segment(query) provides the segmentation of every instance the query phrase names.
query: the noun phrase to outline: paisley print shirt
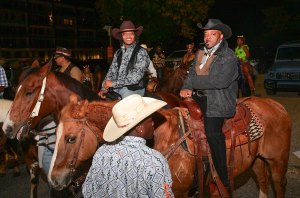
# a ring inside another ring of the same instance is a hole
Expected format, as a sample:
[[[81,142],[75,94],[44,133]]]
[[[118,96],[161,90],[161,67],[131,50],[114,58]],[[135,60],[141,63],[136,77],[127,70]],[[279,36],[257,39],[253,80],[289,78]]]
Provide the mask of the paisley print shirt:
[[[126,48],[125,47],[121,47],[122,53],[122,58],[120,66],[120,68],[118,68],[118,63],[117,59],[118,55],[118,50],[114,55],[114,57],[110,68],[103,82],[105,82],[105,80],[112,80],[113,82],[113,88],[119,88],[124,86],[138,84],[141,79],[143,78],[144,74],[144,73],[148,68],[149,63],[150,65],[150,60],[149,56],[147,52],[144,48],[141,48],[137,54],[136,64],[135,65],[133,70],[129,70],[127,75],[126,76],[127,68],[127,67],[133,51],[137,43],[136,42]]]
[[[93,162],[83,185],[83,193],[84,197],[93,198],[91,197],[122,198],[144,198],[149,197],[153,198],[174,197],[171,187],[172,187],[172,180],[167,160],[157,151],[146,146],[146,140],[138,137],[126,136],[122,140],[114,144],[104,144],[99,148],[93,158]]]

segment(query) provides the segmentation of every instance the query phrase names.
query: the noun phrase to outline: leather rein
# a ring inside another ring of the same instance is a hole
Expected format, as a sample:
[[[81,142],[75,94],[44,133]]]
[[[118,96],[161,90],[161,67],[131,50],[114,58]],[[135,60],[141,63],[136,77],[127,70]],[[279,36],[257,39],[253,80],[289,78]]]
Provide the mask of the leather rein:
[[[100,137],[99,136],[92,128],[90,124],[86,118],[85,117],[83,118],[71,118],[62,120],[61,122],[78,122],[82,123],[82,127],[80,131],[80,142],[78,148],[74,154],[72,159],[68,165],[67,167],[70,169],[72,179],[75,175],[76,169],[76,164],[78,159],[80,148],[81,148],[84,141],[86,131],[85,127],[86,125],[95,136],[97,140],[97,148],[99,148],[100,141]],[[85,172],[85,173],[74,180],[72,182],[70,186],[71,191],[72,189],[73,194],[77,194],[75,193],[75,189],[81,186],[84,181],[87,174],[87,172]]]

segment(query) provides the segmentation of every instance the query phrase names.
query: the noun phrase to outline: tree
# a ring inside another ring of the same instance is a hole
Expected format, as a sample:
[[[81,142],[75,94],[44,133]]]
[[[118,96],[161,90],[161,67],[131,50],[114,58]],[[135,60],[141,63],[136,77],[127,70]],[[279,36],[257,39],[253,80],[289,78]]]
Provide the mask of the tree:
[[[300,17],[299,10],[300,2],[297,0],[286,0],[281,2],[283,4],[271,7],[270,7],[264,10],[265,18],[265,22],[267,29],[266,33],[265,34],[266,38],[269,38],[268,42],[275,42],[273,41],[279,42],[276,44],[279,44],[283,42],[299,39],[300,25]]]
[[[185,38],[192,39],[196,34],[196,24],[203,21],[207,17],[208,11],[214,0],[167,0],[163,1],[159,0],[147,0],[143,1],[137,0],[97,0],[97,9],[103,14],[104,18],[103,23],[107,23],[118,28],[122,20],[129,19],[133,21],[137,25],[142,25],[145,30],[143,37],[146,42],[157,43],[163,41],[175,39],[179,36]]]

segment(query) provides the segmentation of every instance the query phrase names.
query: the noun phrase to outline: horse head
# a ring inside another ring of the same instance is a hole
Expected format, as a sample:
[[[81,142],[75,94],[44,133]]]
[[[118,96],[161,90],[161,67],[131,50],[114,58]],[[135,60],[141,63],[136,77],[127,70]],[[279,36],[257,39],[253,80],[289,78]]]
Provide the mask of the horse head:
[[[9,138],[14,138],[17,134],[17,132],[22,132],[25,126],[32,125],[29,127],[34,127],[40,119],[33,117],[32,113],[37,103],[42,100],[45,96],[41,92],[43,85],[43,81],[47,76],[49,69],[49,65],[47,64],[40,69],[33,69],[27,72],[26,76],[18,86],[18,89],[15,98],[3,124],[3,130]],[[41,112],[37,112],[41,117],[46,114],[40,111]]]
[[[102,133],[106,124],[112,115],[111,112],[112,107],[115,102],[94,102],[88,103],[88,100],[79,101],[77,97],[71,94],[70,99],[70,103],[63,108],[61,112],[60,121],[57,130],[57,137],[54,154],[52,159],[48,177],[51,185],[56,189],[59,190],[71,184],[72,181],[88,171],[92,161],[92,158],[99,146],[104,143]]]

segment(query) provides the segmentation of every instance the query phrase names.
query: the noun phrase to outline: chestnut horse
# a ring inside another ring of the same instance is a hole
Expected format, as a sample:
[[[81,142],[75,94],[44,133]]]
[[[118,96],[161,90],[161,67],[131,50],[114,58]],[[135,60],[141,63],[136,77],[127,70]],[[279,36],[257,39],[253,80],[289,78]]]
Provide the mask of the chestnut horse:
[[[23,78],[18,87],[18,91],[12,105],[12,107],[5,120],[3,126],[4,131],[8,137],[13,138],[17,135],[21,139],[25,128],[34,129],[41,120],[49,115],[53,115],[56,121],[58,121],[58,117],[61,110],[69,101],[69,97],[71,94],[75,94],[82,99],[87,99],[90,101],[100,99],[96,93],[72,78],[61,73],[50,71],[51,66],[47,64],[40,68],[33,68],[24,72]],[[179,104],[175,97],[168,93],[159,95],[172,107],[180,105]],[[32,190],[31,194],[35,194]]]
[[[252,113],[252,117],[258,124],[261,130],[261,136],[252,140],[250,145],[246,143],[240,144],[234,149],[234,164],[233,175],[234,177],[242,174],[251,167],[256,175],[259,189],[259,197],[267,197],[269,184],[268,178],[270,174],[275,191],[276,197],[284,197],[285,189],[287,181],[286,176],[289,155],[291,131],[291,121],[287,111],[277,102],[271,99],[264,98],[251,97],[238,101],[250,109]],[[106,123],[111,115],[111,109],[114,104],[103,103],[102,101],[89,103],[85,101],[78,102],[77,99],[72,99],[70,104],[65,107],[62,113],[58,129],[59,139],[56,143],[56,157],[52,162],[49,176],[52,184],[58,188],[68,185],[69,177],[77,171],[77,167],[88,160],[90,162],[92,157],[96,151],[97,147],[103,143],[102,134]],[[152,116],[155,124],[154,141],[153,148],[164,154],[168,159],[173,181],[173,190],[175,197],[187,197],[193,185],[196,156],[195,145],[188,135],[179,136],[179,118],[178,109],[168,109],[159,111]],[[198,130],[203,133],[204,129],[202,119],[190,121],[189,130]],[[231,139],[226,139],[228,162],[230,154]],[[211,197],[219,196],[217,189],[210,188]],[[197,111],[201,119],[202,115],[199,109],[188,109],[191,113]],[[180,145],[185,142],[188,149],[186,150]],[[241,141],[240,136],[237,136],[236,141]]]
[[[49,173],[50,184],[57,189],[61,189],[70,184],[72,176],[82,167],[87,165],[91,165],[92,158],[99,146],[104,143],[102,133],[106,124],[112,115],[111,111],[115,102],[105,102],[101,101],[88,103],[86,100],[78,102],[76,97],[73,97],[70,103],[64,107],[61,113],[60,122],[57,131],[58,135],[55,148],[55,158],[53,157]],[[177,149],[169,160],[170,167],[173,177],[173,191],[176,197],[186,197],[193,183],[193,173],[195,169],[195,160],[193,142],[189,139],[185,139],[190,148],[189,153],[181,148]],[[170,144],[175,144],[181,136],[177,133],[178,127],[178,110],[172,109],[167,110],[162,110],[154,117],[156,130],[154,136],[154,148],[162,152],[168,151]],[[90,166],[87,166],[86,173],[88,172]]]

